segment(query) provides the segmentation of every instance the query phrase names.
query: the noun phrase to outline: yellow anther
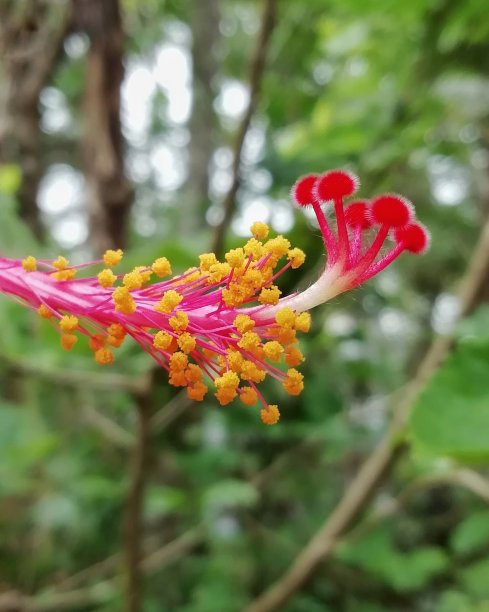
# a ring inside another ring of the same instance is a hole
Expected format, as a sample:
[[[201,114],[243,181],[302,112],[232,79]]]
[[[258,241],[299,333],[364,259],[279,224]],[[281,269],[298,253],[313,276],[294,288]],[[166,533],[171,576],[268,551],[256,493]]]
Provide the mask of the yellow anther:
[[[199,256],[200,266],[200,271],[206,272],[210,270],[211,266],[215,265],[215,264],[219,263],[214,253],[204,253]]]
[[[188,354],[194,350],[196,346],[196,341],[194,337],[188,332],[183,332],[178,338],[178,345],[181,351]]]
[[[61,335],[61,345],[63,349],[68,351],[72,349],[79,339],[74,335],[70,333],[65,333]]]
[[[223,406],[229,404],[237,395],[236,389],[229,387],[221,388],[215,393],[215,396],[219,402]]]
[[[255,239],[260,240],[267,238],[269,231],[269,227],[266,223],[260,222],[256,222],[251,226],[250,230],[253,235]]]
[[[210,266],[209,271],[209,277],[207,282],[210,284],[219,282],[230,274],[231,270],[231,266],[227,263],[217,263]]]
[[[292,367],[287,372],[286,377],[282,383],[285,390],[291,395],[299,395],[302,391],[304,387],[303,379],[303,375]]]
[[[123,326],[117,323],[112,323],[114,324],[109,325],[107,329],[108,334],[113,336],[117,338],[123,338],[125,337],[127,333]]]
[[[69,315],[64,315],[59,322],[60,329],[64,332],[69,333],[74,331],[77,329],[79,322],[78,317]]]
[[[136,310],[136,304],[134,300],[130,294],[127,287],[119,287],[114,290],[112,295],[116,310],[124,314],[133,314]]]
[[[27,272],[32,272],[36,270],[37,268],[37,262],[36,258],[32,256],[29,256],[22,260],[22,265],[23,269]]]
[[[124,275],[123,280],[123,284],[129,291],[136,290],[140,289],[142,287],[144,280],[143,276],[140,272],[133,270],[133,271]]]
[[[280,361],[281,356],[284,352],[284,349],[280,343],[276,341],[271,341],[264,344],[263,349],[265,356],[272,361]]]
[[[263,283],[264,279],[262,271],[258,270],[254,268],[250,267],[243,275],[239,282],[247,286],[254,291],[261,287]]]
[[[302,353],[299,348],[293,347],[287,347],[285,354],[285,362],[288,366],[293,367],[300,365],[304,361],[304,357]]]
[[[237,345],[242,349],[250,351],[259,346],[261,341],[259,335],[254,332],[250,331],[244,333]]]
[[[115,348],[119,348],[123,343],[125,339],[124,337],[117,337],[112,335],[108,335],[106,339],[107,343],[111,346]]]
[[[238,332],[243,333],[250,331],[255,327],[255,322],[252,318],[245,314],[239,314],[234,319],[233,323]]]
[[[158,331],[153,339],[153,344],[154,348],[161,350],[167,350],[170,346],[172,342],[173,338],[171,335],[164,331]]]
[[[310,330],[311,322],[311,315],[307,312],[303,312],[296,316],[294,324],[295,330],[306,333]]]
[[[188,316],[184,311],[178,311],[174,316],[170,317],[169,322],[170,325],[175,332],[179,333],[183,332],[187,329],[189,321]]]
[[[114,356],[112,352],[108,349],[103,347],[96,350],[95,355],[95,360],[98,364],[103,365],[111,365],[114,361]]]
[[[289,327],[283,326],[278,332],[277,340],[284,346],[289,345],[295,343],[297,339],[295,330]]]
[[[103,335],[99,334],[95,334],[89,338],[89,348],[94,352],[98,351],[99,349],[103,347],[105,343],[105,339]]]
[[[51,318],[53,315],[52,311],[45,305],[41,304],[38,309],[38,313],[42,318],[47,319]]]
[[[52,262],[53,267],[54,267],[59,270],[64,270],[68,267],[69,263],[69,260],[62,256],[59,256],[57,259]]]
[[[296,269],[303,265],[306,257],[305,252],[298,248],[293,248],[288,251],[287,256],[290,262],[293,269]]]
[[[257,402],[258,398],[256,391],[251,387],[247,386],[242,388],[240,394],[240,399],[245,405],[249,406],[253,406]]]
[[[277,259],[286,255],[291,246],[289,241],[284,237],[280,235],[267,241],[264,245],[265,251],[272,254]]]
[[[228,308],[236,308],[242,305],[246,299],[252,295],[252,294],[247,288],[235,283],[231,283],[230,288],[223,289],[222,294],[222,299],[225,304]]]
[[[172,274],[172,270],[171,265],[169,261],[166,257],[157,258],[153,263],[151,267],[152,271],[159,277],[163,277]]]
[[[227,361],[229,369],[234,372],[239,373],[244,359],[239,351],[234,350],[230,349],[227,352]]]
[[[244,252],[248,257],[251,256],[255,261],[261,258],[265,252],[263,244],[259,241],[254,238],[250,238],[247,242],[243,248]]]
[[[191,386],[188,386],[187,391],[187,396],[191,399],[197,401],[202,401],[204,398],[209,388],[202,382],[198,381]]]
[[[243,265],[245,260],[245,256],[244,252],[242,248],[237,248],[231,250],[225,254],[225,258],[227,263],[233,268],[239,268]]]
[[[51,273],[50,276],[54,278],[56,280],[61,282],[63,281],[67,281],[71,280],[75,277],[77,270],[75,269],[64,269],[57,272]]]
[[[215,385],[217,389],[229,388],[236,389],[239,384],[239,377],[235,372],[229,371],[224,373],[221,377],[217,377],[214,381]]]
[[[171,313],[178,304],[180,304],[184,297],[174,290],[169,290],[164,293],[163,294],[161,299],[155,308],[155,309],[166,314]]]
[[[263,381],[266,376],[266,372],[260,368],[253,362],[249,360],[244,360],[241,369],[240,375],[243,380],[251,381],[255,383],[259,383]]]
[[[181,352],[176,352],[171,355],[169,360],[169,364],[170,370],[175,372],[182,371],[182,372],[187,368],[188,364],[188,356]]]
[[[185,371],[186,380],[190,383],[195,383],[201,381],[203,377],[203,373],[201,369],[198,365],[194,364],[189,364],[187,369]]]
[[[271,287],[262,289],[259,296],[258,301],[263,304],[271,305],[275,305],[278,303],[281,293],[278,287],[272,285]]]
[[[114,274],[111,269],[107,268],[100,272],[97,276],[99,284],[103,287],[106,288],[113,286],[117,278]]]
[[[285,307],[278,312],[275,317],[275,321],[276,321],[278,325],[283,326],[293,327],[295,323],[296,316],[293,310],[289,307]]]
[[[184,387],[188,384],[185,376],[185,372],[182,370],[172,370],[171,372],[170,370],[169,383],[172,385],[178,387]]]
[[[267,425],[274,425],[279,421],[280,417],[280,413],[277,405],[268,405],[267,409],[262,409],[260,412],[260,416],[263,423]]]
[[[106,250],[103,256],[103,261],[107,267],[113,267],[117,265],[121,262],[123,255],[123,251],[120,249],[116,250]]]

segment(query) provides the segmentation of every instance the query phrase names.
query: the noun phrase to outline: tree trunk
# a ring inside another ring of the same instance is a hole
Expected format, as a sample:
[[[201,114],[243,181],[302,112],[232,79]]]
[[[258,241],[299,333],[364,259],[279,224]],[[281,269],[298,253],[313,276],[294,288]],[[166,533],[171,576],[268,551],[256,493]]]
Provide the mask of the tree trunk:
[[[18,164],[22,174],[22,180],[18,195],[20,216],[39,240],[44,235],[37,204],[37,193],[43,173],[41,150],[41,133],[39,123],[40,116],[38,107],[39,95],[51,76],[61,49],[70,20],[71,11],[69,3],[54,5],[46,0],[19,0],[15,3],[3,1],[0,6],[0,162]]]
[[[83,141],[83,155],[88,197],[90,236],[94,250],[98,253],[110,248],[124,247],[127,243],[129,219],[133,196],[133,190],[124,172],[124,146],[120,122],[121,84],[124,76],[123,59],[124,36],[120,8],[118,0],[75,0],[75,6],[77,26],[89,36],[91,42],[86,65],[86,78],[84,108],[85,131]]]

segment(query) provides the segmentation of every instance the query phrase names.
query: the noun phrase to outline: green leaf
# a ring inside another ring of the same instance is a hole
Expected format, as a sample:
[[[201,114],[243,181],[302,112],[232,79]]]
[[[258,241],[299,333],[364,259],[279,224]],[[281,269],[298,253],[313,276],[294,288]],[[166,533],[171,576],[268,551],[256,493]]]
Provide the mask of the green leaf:
[[[216,483],[207,489],[204,495],[204,507],[206,512],[213,516],[226,509],[239,507],[250,508],[254,506],[258,500],[258,493],[254,486],[249,483],[232,479],[227,479]]]
[[[465,589],[472,595],[476,597],[489,597],[489,559],[485,559],[474,563],[461,572],[461,581]]]
[[[458,525],[453,534],[451,540],[451,545],[454,551],[461,554],[466,554],[475,552],[486,547],[489,543],[489,510],[482,510],[473,513],[466,518]]]
[[[465,344],[460,346],[446,361],[435,375],[416,403],[410,421],[410,432],[413,443],[417,450],[426,453],[453,457],[460,460],[473,461],[487,461],[489,457],[489,395],[489,350],[488,345]]]
[[[421,589],[435,577],[446,569],[448,562],[447,557],[441,549],[434,547],[420,547],[412,551],[400,552],[394,546],[389,528],[383,527],[372,532],[364,537],[345,544],[338,549],[337,555],[340,560],[360,568],[382,580],[398,591],[413,591]]]
[[[22,175],[20,169],[17,165],[11,164],[0,165],[0,192],[10,195],[14,195],[18,190],[20,186]]]

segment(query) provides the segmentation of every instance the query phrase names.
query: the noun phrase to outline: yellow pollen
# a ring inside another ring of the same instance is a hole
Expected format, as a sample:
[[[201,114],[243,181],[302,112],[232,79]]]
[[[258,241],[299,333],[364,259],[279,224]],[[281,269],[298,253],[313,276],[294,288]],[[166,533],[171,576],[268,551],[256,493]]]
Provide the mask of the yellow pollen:
[[[284,351],[284,349],[280,343],[276,341],[271,341],[264,344],[263,348],[265,356],[272,361],[279,361]]]
[[[236,389],[229,387],[219,388],[215,395],[215,396],[219,402],[222,406],[229,404],[237,395]]]
[[[249,360],[244,360],[241,369],[240,375],[243,380],[247,380],[251,381],[255,383],[259,383],[264,380],[266,376],[266,372],[258,367],[255,363]]]
[[[166,257],[157,258],[153,263],[151,267],[152,271],[159,277],[163,277],[172,274],[172,270],[171,265],[169,261]]]
[[[227,352],[227,360],[229,369],[234,372],[239,373],[241,369],[242,364],[244,360],[240,352],[230,349]]]
[[[252,350],[260,345],[260,338],[258,334],[254,332],[250,331],[244,333],[238,344],[239,347],[245,350]]]
[[[291,246],[289,241],[284,237],[280,235],[267,241],[264,246],[265,250],[273,255],[278,259],[286,255]]]
[[[292,269],[296,269],[303,265],[306,257],[305,252],[298,248],[293,248],[288,251],[287,256],[291,264]]]
[[[228,264],[233,268],[239,268],[243,265],[245,260],[245,256],[244,252],[242,248],[233,249],[226,253],[225,258]]]
[[[263,288],[259,296],[258,301],[263,304],[270,305],[275,305],[278,303],[281,292],[277,287],[272,285],[270,288]]]
[[[95,353],[95,360],[98,364],[103,365],[111,365],[114,361],[114,355],[109,349],[105,348],[99,348]]]
[[[209,271],[209,276],[208,281],[207,279],[208,284],[217,283],[230,274],[231,270],[231,266],[227,263],[217,263],[210,266]]]
[[[217,389],[228,388],[236,389],[239,384],[239,379],[238,375],[234,372],[229,371],[224,373],[221,377],[217,377],[214,381],[215,385]]]
[[[174,316],[170,317],[169,322],[170,325],[175,332],[179,333],[183,332],[187,329],[189,321],[188,316],[184,311],[178,311]]]
[[[199,256],[200,266],[200,270],[203,272],[208,272],[213,265],[219,263],[214,253],[204,253]]]
[[[303,379],[303,375],[299,372],[293,368],[292,368],[287,371],[287,375],[282,384],[287,393],[291,395],[299,395],[302,391],[304,387]]]
[[[153,344],[154,348],[166,351],[172,343],[173,337],[165,331],[158,331],[153,339]]]
[[[23,269],[27,272],[31,272],[36,271],[37,267],[37,262],[36,258],[32,256],[29,256],[22,260],[22,265]]]
[[[108,335],[106,339],[107,343],[111,346],[115,348],[119,348],[123,343],[125,339],[124,337],[117,337],[112,335]]]
[[[123,255],[123,251],[120,249],[116,250],[106,250],[103,256],[103,261],[107,267],[113,267],[117,265],[121,262]]]
[[[256,222],[251,226],[250,230],[253,235],[255,239],[260,240],[266,239],[269,233],[269,226],[262,222]]]
[[[170,356],[169,363],[170,371],[174,371],[176,372],[183,371],[187,368],[188,364],[188,356],[181,352],[175,352]]]
[[[170,290],[163,293],[162,297],[160,301],[155,308],[157,310],[166,314],[171,313],[178,304],[180,304],[184,297],[174,290]]]
[[[253,406],[257,402],[258,398],[256,391],[251,387],[247,386],[242,388],[240,394],[240,399],[245,405],[249,406]]]
[[[239,314],[234,319],[233,323],[238,332],[242,334],[248,331],[251,331],[255,326],[255,321],[245,314]]]
[[[185,371],[186,380],[190,383],[195,383],[201,381],[203,377],[203,373],[201,369],[198,365],[194,364],[189,364],[187,369]]]
[[[260,416],[263,423],[267,425],[274,425],[279,421],[280,417],[280,413],[277,405],[268,405],[267,409],[262,409],[260,412]]]
[[[113,286],[117,278],[114,274],[111,269],[107,268],[100,272],[97,276],[99,284],[103,287],[106,288]]]
[[[50,276],[60,282],[72,280],[75,276],[77,271],[76,269],[62,269],[64,270],[60,270],[57,272],[51,273]]]
[[[68,267],[69,263],[69,260],[62,256],[59,256],[57,259],[52,262],[53,267],[54,267],[59,270],[64,270]]]
[[[304,357],[302,353],[299,348],[293,347],[287,347],[285,354],[285,362],[288,366],[293,367],[300,365],[304,361]]]
[[[296,331],[289,327],[285,326],[279,329],[277,340],[284,346],[292,344],[297,341],[296,335]]]
[[[117,323],[112,323],[114,324],[109,325],[107,329],[108,334],[109,334],[117,338],[123,338],[125,337],[127,333],[123,326]]]
[[[289,307],[285,307],[278,312],[275,317],[275,321],[276,321],[278,325],[283,326],[293,327],[295,323],[296,316],[293,310]]]
[[[306,333],[310,330],[311,322],[311,315],[307,312],[303,312],[296,316],[294,324],[295,330]]]
[[[181,351],[188,354],[194,350],[196,346],[196,341],[194,337],[188,332],[184,332],[179,336],[178,341],[178,345]]]
[[[41,304],[38,309],[38,313],[42,318],[47,319],[51,318],[53,315],[52,311],[45,305]]]
[[[208,390],[208,387],[203,383],[198,381],[192,385],[187,387],[187,396],[191,399],[197,401],[202,401]]]
[[[123,280],[123,284],[129,291],[136,290],[140,289],[142,287],[144,279],[141,273],[137,271],[133,270],[133,271],[124,275]]]
[[[72,349],[79,339],[74,335],[70,333],[65,333],[61,335],[61,345],[63,349],[68,351]]]
[[[254,238],[250,238],[247,242],[243,248],[244,252],[248,257],[251,256],[255,261],[260,259],[263,255],[265,251],[263,244],[259,241]]]
[[[130,294],[127,287],[119,287],[114,290],[112,295],[115,305],[115,309],[119,312],[126,314],[131,314],[135,312],[136,308],[136,304],[134,300]]]
[[[171,370],[170,372],[169,383],[174,386],[179,387],[184,387],[188,384],[185,376],[185,372],[182,370]]]
[[[59,323],[60,329],[64,332],[69,333],[74,331],[78,328],[79,321],[77,317],[69,315],[65,315],[60,319]]]

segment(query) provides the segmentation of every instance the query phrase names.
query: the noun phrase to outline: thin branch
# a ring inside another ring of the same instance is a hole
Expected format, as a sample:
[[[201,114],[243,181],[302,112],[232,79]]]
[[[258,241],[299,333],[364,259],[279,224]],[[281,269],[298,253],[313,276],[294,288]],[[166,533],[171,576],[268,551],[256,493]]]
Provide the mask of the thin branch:
[[[150,426],[153,434],[159,433],[167,427],[187,410],[194,402],[188,398],[187,393],[181,391],[171,399],[153,415],[150,421]]]
[[[142,612],[142,568],[141,564],[142,552],[143,528],[144,493],[150,453],[150,428],[149,424],[151,403],[151,396],[149,392],[137,397],[138,419],[138,429],[136,445],[133,450],[132,461],[133,461],[124,527],[124,548],[127,574],[126,597],[126,612]]]
[[[450,337],[436,337],[420,365],[414,378],[406,388],[404,396],[398,405],[390,429],[371,454],[350,484],[336,507],[320,528],[296,557],[289,568],[269,589],[246,608],[246,612],[269,612],[281,609],[303,586],[314,574],[321,562],[331,555],[340,537],[345,534],[368,503],[378,486],[389,472],[406,446],[405,437],[406,425],[412,406],[445,357],[451,349],[452,343]],[[489,219],[484,225],[465,274],[462,280],[459,296],[459,314],[460,318],[468,314],[476,305],[479,292],[489,277]]]
[[[92,406],[88,404],[83,404],[82,409],[83,415],[87,423],[100,433],[115,446],[126,450],[134,448],[136,440],[133,434],[122,427],[117,423],[98,411]]]
[[[235,207],[236,197],[241,181],[240,173],[243,148],[244,142],[259,101],[269,42],[275,25],[276,0],[264,0],[264,7],[260,30],[251,59],[249,69],[249,103],[238,130],[233,153],[232,182],[223,202],[223,218],[221,222],[216,228],[213,244],[213,250],[218,256],[222,255],[225,234],[230,224]]]

